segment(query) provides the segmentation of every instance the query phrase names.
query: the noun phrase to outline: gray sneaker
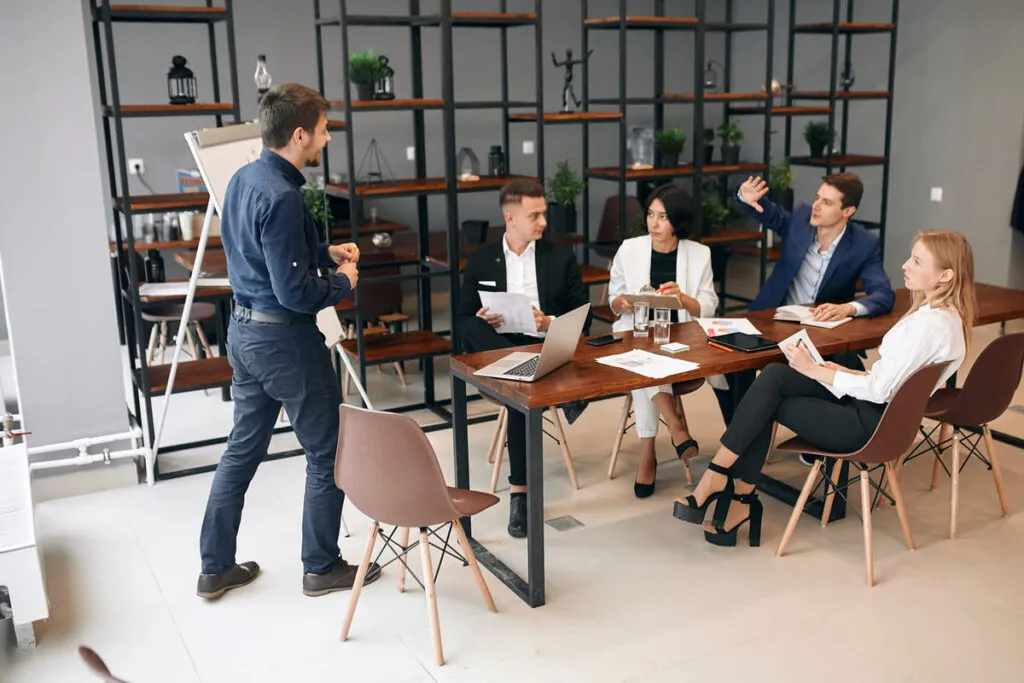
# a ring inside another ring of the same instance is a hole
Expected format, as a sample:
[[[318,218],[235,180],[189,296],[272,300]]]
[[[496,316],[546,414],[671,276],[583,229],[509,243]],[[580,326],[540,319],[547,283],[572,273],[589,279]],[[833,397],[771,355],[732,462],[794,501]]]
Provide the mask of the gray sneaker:
[[[358,566],[348,564],[345,560],[341,560],[335,569],[325,574],[315,574],[307,573],[303,575],[303,594],[313,597],[325,595],[332,592],[350,590],[355,582]],[[371,584],[381,576],[381,567],[374,561],[369,565],[363,585]]]
[[[200,574],[197,587],[197,596],[206,599],[217,599],[224,595],[227,591],[247,585],[256,579],[260,573],[260,566],[255,562],[243,562],[224,572],[213,574]]]

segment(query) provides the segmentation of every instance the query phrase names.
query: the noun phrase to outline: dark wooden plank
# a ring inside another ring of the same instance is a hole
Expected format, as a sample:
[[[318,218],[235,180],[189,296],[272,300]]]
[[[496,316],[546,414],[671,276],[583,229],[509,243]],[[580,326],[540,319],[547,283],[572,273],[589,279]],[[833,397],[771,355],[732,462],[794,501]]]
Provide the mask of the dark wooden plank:
[[[227,358],[218,356],[204,359],[179,362],[174,384],[173,393],[177,393],[227,385],[232,382],[232,369]],[[161,394],[166,391],[171,365],[167,364],[149,366],[150,394]],[[136,383],[141,387],[141,370],[135,369]]]
[[[878,165],[886,163],[886,157],[882,156],[848,154],[842,155],[832,155],[832,166],[855,166]],[[818,158],[814,158],[807,156],[791,156],[790,163],[796,165],[802,165],[818,167],[825,167],[827,162],[824,157]]]
[[[674,169],[662,168],[638,169],[627,167],[626,174],[627,180],[636,180],[695,175],[695,167],[691,164],[683,164]],[[762,163],[741,163],[736,165],[715,164],[705,165],[702,170],[706,174],[715,174],[765,170],[766,166]],[[617,167],[600,167],[586,169],[587,175],[606,179],[617,180],[622,171]]]
[[[705,101],[752,101],[767,100],[770,96],[766,93],[732,93],[714,92],[712,93],[705,93],[703,97]],[[667,93],[662,96],[663,101],[669,101],[692,102],[696,100],[696,95],[693,93]]]
[[[840,91],[836,92],[836,99],[884,99],[890,96],[890,91]],[[829,91],[795,91],[791,93],[791,98],[796,99],[830,99],[830,95]]]
[[[625,16],[627,28],[694,28],[698,22],[697,17],[631,16]],[[593,18],[585,20],[584,25],[589,28],[618,28],[620,21],[620,16]]]
[[[450,341],[428,330],[414,330],[414,331],[380,335],[364,339],[365,359],[366,364],[375,364],[448,354],[452,349]],[[354,359],[358,358],[357,343],[355,339],[341,341],[343,350]]]
[[[140,195],[131,197],[132,212],[159,212],[181,210],[205,209],[209,202],[209,193],[191,192],[187,193]],[[123,210],[123,197],[114,197],[113,201],[119,210]]]
[[[135,246],[136,251],[140,252],[147,251],[151,249],[162,250],[187,249],[194,249],[198,248],[199,242],[198,238],[191,240],[156,241],[148,243],[136,239]],[[207,239],[207,247],[220,247],[222,243],[219,235],[210,235]],[[111,252],[116,251],[116,242],[109,242],[109,247]],[[124,240],[125,248],[127,248],[127,240]]]
[[[760,240],[763,234],[758,230],[745,229],[730,227],[719,227],[713,229],[712,233],[699,239],[701,243],[710,246],[735,243],[740,242]]]
[[[606,283],[610,281],[610,270],[590,265],[580,265],[581,276],[584,284],[589,286],[595,284]]]
[[[226,15],[227,11],[225,7],[178,6],[172,5],[135,5],[113,4],[109,6],[112,14],[126,13],[130,12],[137,13],[176,13],[189,14]]]
[[[161,113],[172,113],[184,115],[195,114],[229,114],[233,112],[233,105],[229,103],[207,102],[196,102],[198,103],[176,105],[170,104],[126,105],[121,105],[120,110],[123,116],[141,115]],[[105,107],[105,112],[109,115],[113,113],[113,107],[109,105]]]
[[[771,112],[772,116],[826,115],[831,111],[831,107],[827,106],[783,106],[779,107],[772,107]],[[737,115],[746,114],[763,115],[765,111],[765,107],[753,106],[751,107],[733,107],[729,109],[729,113]]]
[[[418,178],[394,180],[378,183],[361,183],[356,185],[356,191],[359,196],[376,196],[400,194],[419,194],[444,192],[446,187],[445,178]],[[524,178],[528,176],[514,176],[496,177],[483,176],[477,181],[457,181],[459,191],[469,191],[491,189],[497,189],[513,178]],[[329,184],[327,190],[342,196],[349,196],[350,188],[348,184]]]
[[[548,112],[543,114],[543,120],[548,123],[566,123],[582,121],[608,121],[619,120],[623,117],[621,112],[574,112],[570,113],[556,112]],[[537,119],[537,113],[513,113],[509,115],[509,121],[516,122],[535,122]]]
[[[411,109],[437,109],[443,107],[444,99],[412,98],[405,99],[354,101],[350,104],[354,110]],[[345,100],[330,100],[329,104],[331,108],[345,108]]]
[[[839,27],[839,33],[881,33],[891,31],[896,27],[894,23],[850,22],[840,22]],[[819,23],[798,24],[794,26],[793,31],[800,33],[832,33],[834,24],[830,22]]]

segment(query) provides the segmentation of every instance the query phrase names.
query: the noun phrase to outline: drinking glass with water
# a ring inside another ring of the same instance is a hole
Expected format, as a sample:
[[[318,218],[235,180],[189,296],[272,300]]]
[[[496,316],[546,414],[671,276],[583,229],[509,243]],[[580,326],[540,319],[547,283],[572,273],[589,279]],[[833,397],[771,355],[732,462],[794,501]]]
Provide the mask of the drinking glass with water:
[[[668,343],[670,338],[671,314],[670,309],[665,309],[659,308],[654,310],[654,337],[653,341],[657,345]]]
[[[639,338],[645,338],[648,336],[649,324],[649,306],[647,302],[641,301],[637,301],[633,303],[633,336]]]

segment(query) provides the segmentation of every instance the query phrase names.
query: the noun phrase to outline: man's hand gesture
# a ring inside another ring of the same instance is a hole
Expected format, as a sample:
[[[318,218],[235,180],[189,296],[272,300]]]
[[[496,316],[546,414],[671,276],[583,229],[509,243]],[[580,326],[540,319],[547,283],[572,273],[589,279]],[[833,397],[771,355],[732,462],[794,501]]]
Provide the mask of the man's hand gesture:
[[[742,201],[752,207],[759,212],[764,212],[758,201],[768,193],[769,189],[765,181],[760,178],[749,177],[740,187],[739,192]]]

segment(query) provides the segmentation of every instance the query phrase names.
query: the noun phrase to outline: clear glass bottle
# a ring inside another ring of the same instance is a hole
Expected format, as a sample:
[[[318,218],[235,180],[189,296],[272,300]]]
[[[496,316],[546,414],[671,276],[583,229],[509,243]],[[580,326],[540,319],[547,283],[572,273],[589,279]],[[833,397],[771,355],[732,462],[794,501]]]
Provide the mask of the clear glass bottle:
[[[266,64],[266,54],[259,54],[258,57],[256,70],[254,76],[254,81],[256,85],[258,93],[258,102],[262,99],[263,95],[269,90],[272,84],[272,78]]]

